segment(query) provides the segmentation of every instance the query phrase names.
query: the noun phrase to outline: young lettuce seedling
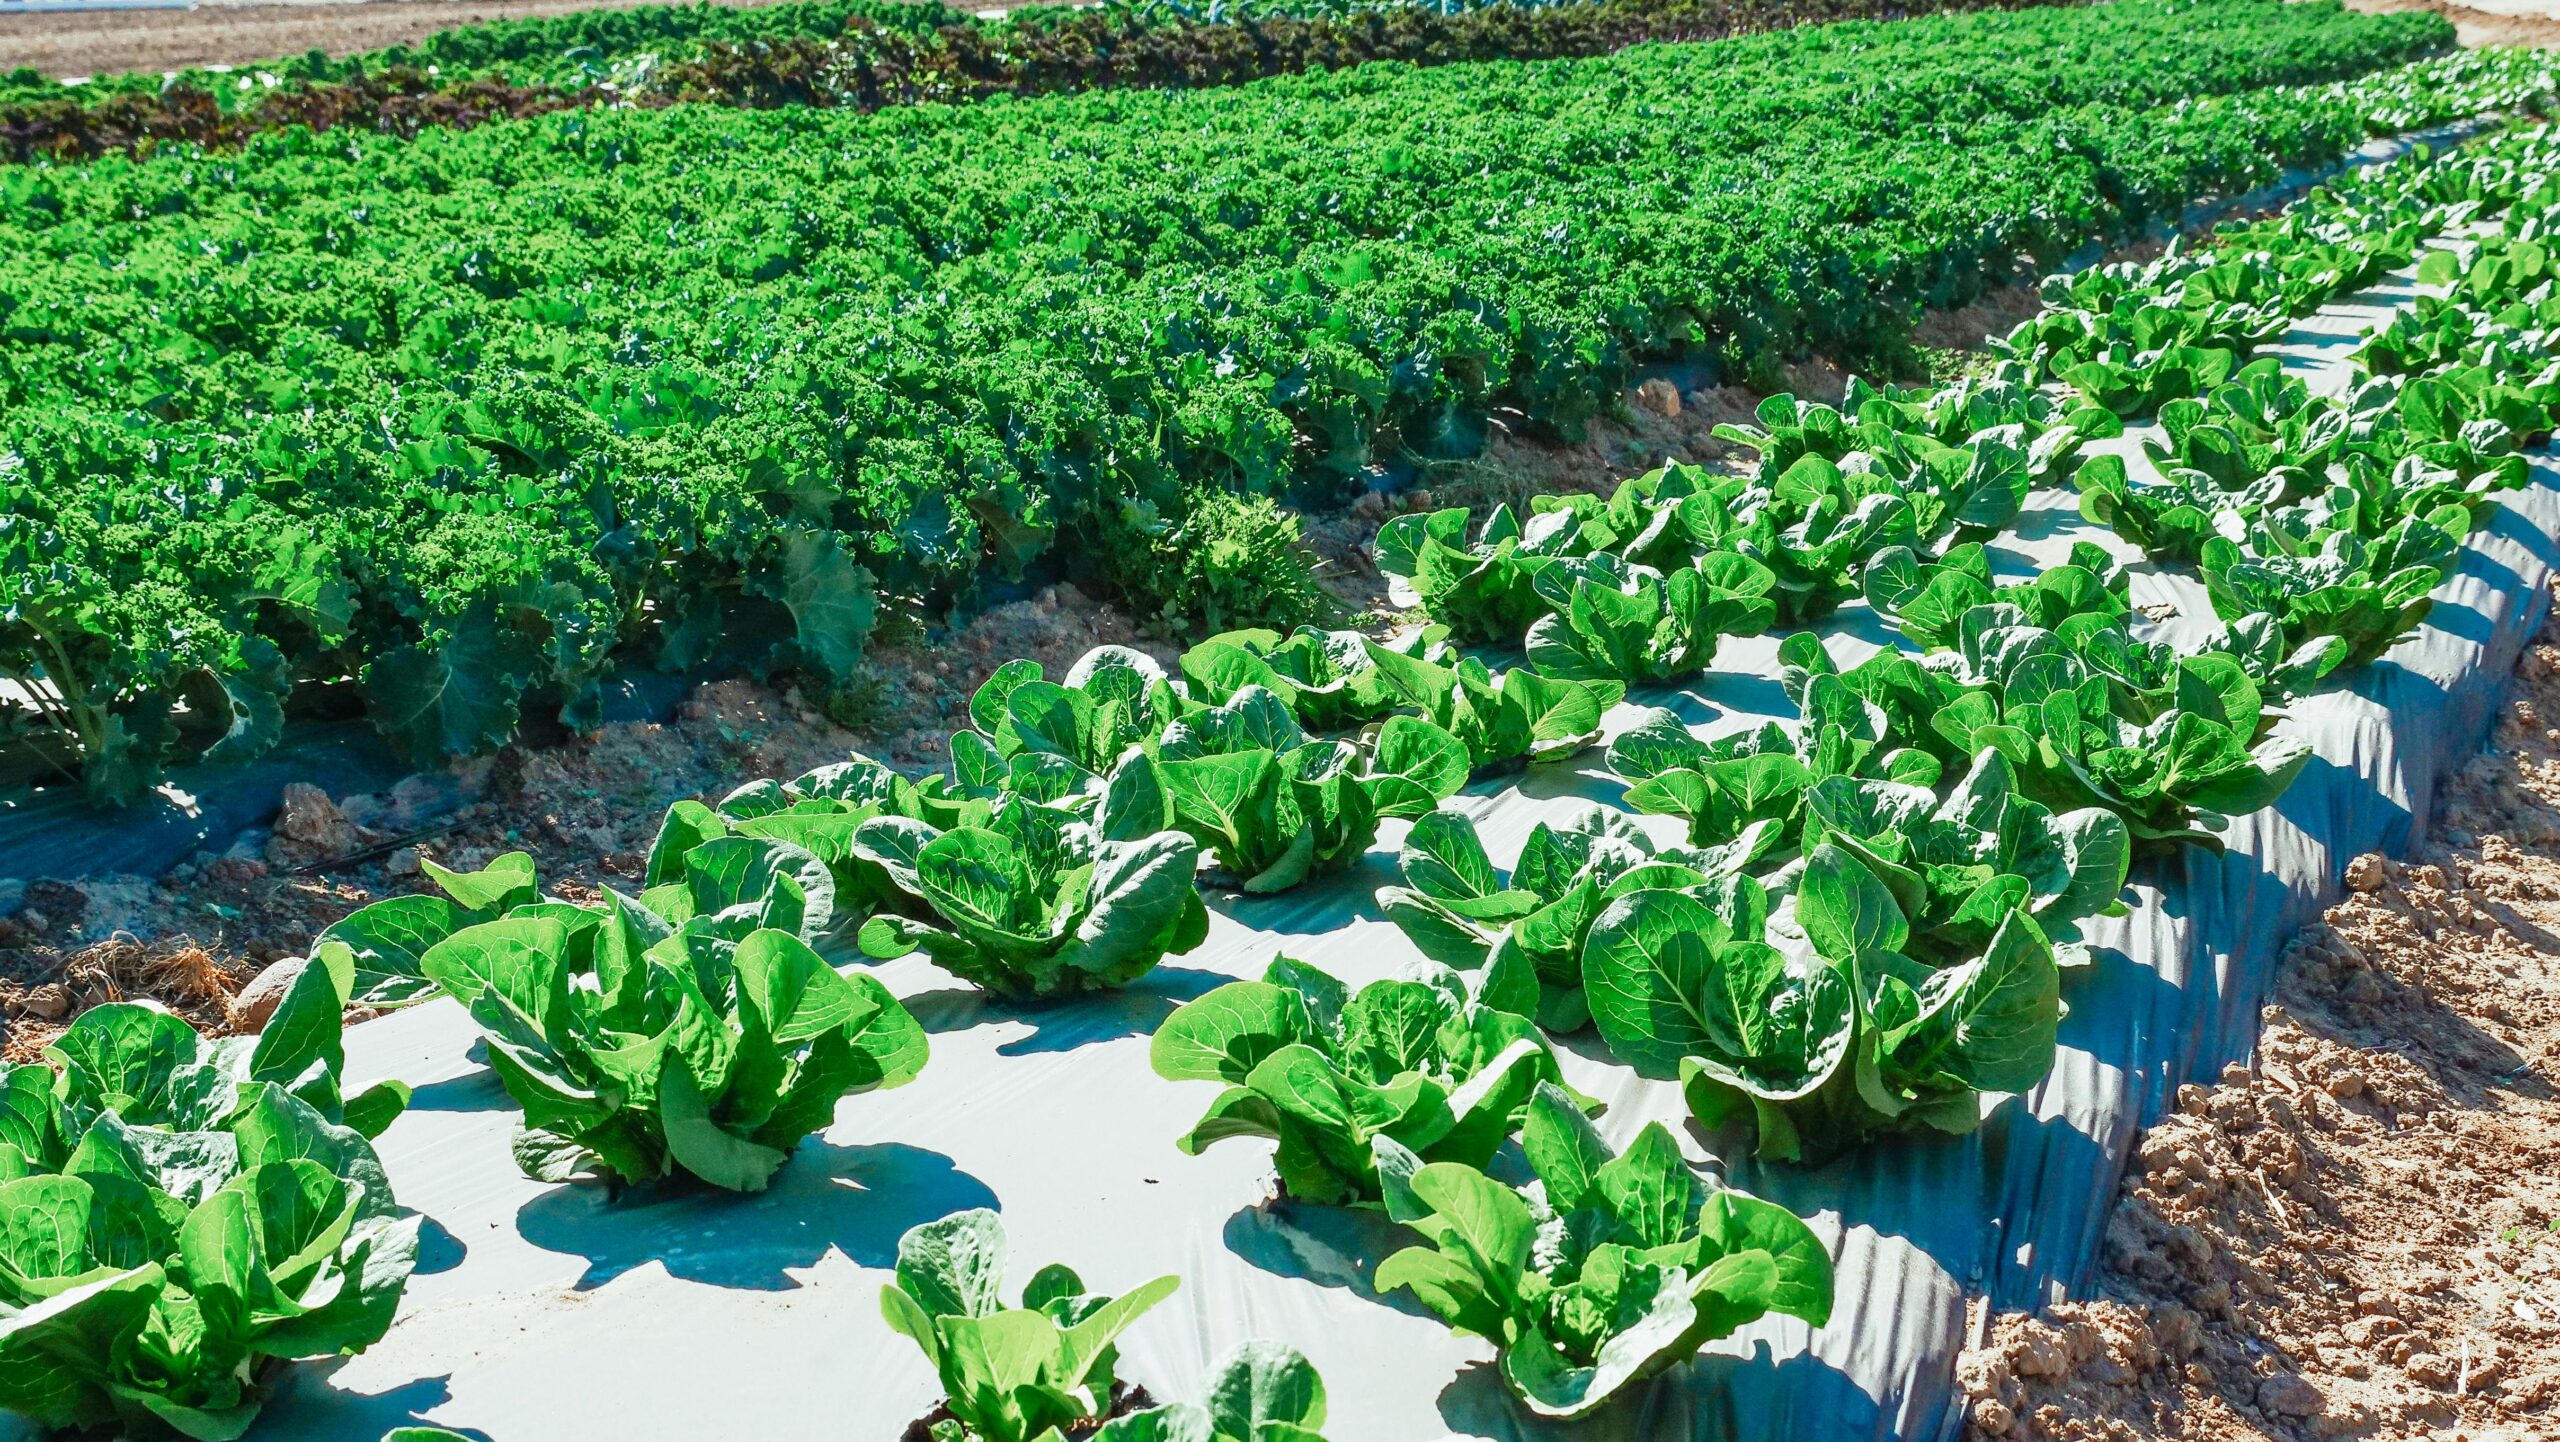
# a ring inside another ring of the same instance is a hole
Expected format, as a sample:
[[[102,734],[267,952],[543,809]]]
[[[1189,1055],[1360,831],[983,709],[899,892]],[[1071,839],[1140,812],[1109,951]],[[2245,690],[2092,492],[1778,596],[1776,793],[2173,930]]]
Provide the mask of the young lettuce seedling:
[[[998,1213],[978,1208],[918,1226],[899,1240],[895,1283],[881,1290],[881,1310],[890,1326],[916,1343],[936,1370],[946,1395],[943,1407],[928,1429],[933,1442],[1064,1442],[1066,1433],[1109,1415],[1118,1396],[1116,1340],[1138,1317],[1177,1290],[1177,1277],[1160,1277],[1116,1298],[1089,1294],[1075,1272],[1057,1263],[1041,1269],[1024,1288],[1019,1306],[1006,1308],[1000,1298],[1007,1243]]]
[[[1825,1247],[1803,1221],[1779,1206],[1731,1190],[1706,1188],[1691,1171],[1661,1123],[1648,1123],[1623,1155],[1614,1155],[1568,1094],[1542,1083],[1529,1106],[1522,1141],[1538,1183],[1519,1193],[1469,1166],[1446,1161],[1423,1166],[1389,1200],[1390,1211],[1431,1243],[1388,1256],[1375,1273],[1379,1292],[1407,1289],[1454,1328],[1495,1343],[1503,1379],[1535,1416],[1581,1418],[1697,1353],[1700,1347],[1774,1311],[1822,1326],[1833,1304],[1833,1267]]]

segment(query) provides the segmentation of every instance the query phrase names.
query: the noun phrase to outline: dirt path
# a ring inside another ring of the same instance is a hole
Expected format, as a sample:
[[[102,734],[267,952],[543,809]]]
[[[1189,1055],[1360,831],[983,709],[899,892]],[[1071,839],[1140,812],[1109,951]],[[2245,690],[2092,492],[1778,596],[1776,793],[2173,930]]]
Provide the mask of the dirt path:
[[[23,66],[57,77],[177,69],[205,65],[246,65],[321,49],[338,56],[418,41],[439,31],[480,22],[633,7],[667,0],[320,0],[316,3],[254,4],[204,4],[192,10],[148,10],[0,15],[0,72]],[[970,8],[1009,8],[1020,0],[977,0]],[[708,0],[716,4],[744,8],[773,0]]]
[[[2100,1299],[1988,1322],[1988,1338],[1959,1364],[1972,1407],[1969,1437],[2059,1442],[2229,1442],[2370,1436],[2517,1442],[2560,1436],[2560,1005],[2560,625],[2528,652],[2494,745],[2452,786],[2437,827],[2408,865],[2368,855],[2349,867],[2350,896],[2289,950],[2254,1070],[2234,1067],[2213,1090],[2190,1086],[2138,1150],[2108,1231]]]

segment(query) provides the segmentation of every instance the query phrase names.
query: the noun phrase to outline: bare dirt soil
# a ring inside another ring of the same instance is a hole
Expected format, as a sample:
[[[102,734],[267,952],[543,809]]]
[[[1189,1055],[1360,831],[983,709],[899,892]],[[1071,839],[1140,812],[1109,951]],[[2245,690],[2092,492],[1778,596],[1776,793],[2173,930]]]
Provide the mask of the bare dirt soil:
[[[2517,6],[2528,13],[2503,13],[2467,7],[2442,0],[2345,0],[2348,8],[2369,13],[2386,13],[2422,9],[2443,14],[2456,23],[2459,44],[2468,47],[2499,45],[2548,48],[2560,43],[2560,3],[2531,0]],[[2536,5],[2546,13],[2529,13]]]
[[[2408,863],[2367,855],[2349,866],[2350,896],[2289,949],[2254,1068],[2233,1067],[2213,1089],[2190,1085],[2138,1149],[2108,1230],[2100,1296],[2035,1315],[1976,1316],[1986,1339],[1960,1362],[1973,1439],[2218,1442],[2377,1437],[2513,1442],[2560,1437],[2560,991],[2560,625],[2528,652],[2493,746],[2450,787],[2438,826]]]
[[[55,77],[167,71],[207,65],[250,65],[320,49],[336,56],[417,42],[436,32],[474,23],[668,3],[664,0],[310,0],[306,3],[203,4],[192,10],[143,10],[72,13],[0,14],[0,72],[24,66]],[[1022,0],[977,0],[967,8],[1009,9]],[[712,3],[745,8],[773,0],[708,0]]]

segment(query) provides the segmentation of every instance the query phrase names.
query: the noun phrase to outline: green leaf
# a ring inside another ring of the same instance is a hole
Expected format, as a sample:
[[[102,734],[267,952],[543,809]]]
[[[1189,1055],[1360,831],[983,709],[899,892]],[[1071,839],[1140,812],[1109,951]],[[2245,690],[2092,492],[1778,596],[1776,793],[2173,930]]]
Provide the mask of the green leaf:
[[[353,1003],[379,1009],[409,1003],[433,994],[433,984],[426,979],[418,964],[427,949],[471,921],[467,909],[442,897],[419,895],[393,898],[364,907],[324,929],[311,945],[314,956],[331,943],[345,947],[353,955],[354,971]]]
[[[711,1101],[703,1096],[683,1058],[671,1053],[663,1061],[658,1094],[668,1150],[678,1165],[701,1179],[732,1191],[761,1192],[790,1154],[734,1134],[713,1119]]]
[[[1007,1248],[1000,1218],[992,1210],[976,1209],[953,1214],[910,1230],[901,1237],[897,1250],[896,1287],[930,1318],[954,1316],[983,1318],[994,1315],[1002,1306],[999,1296]]]
[[[1798,885],[1796,919],[1819,955],[1844,961],[1870,951],[1899,952],[1907,948],[1910,937],[1909,926],[1888,888],[1840,846],[1824,843],[1808,858],[1805,872]]]
[[[1208,1404],[1218,1437],[1261,1442],[1269,1428],[1278,1423],[1315,1429],[1326,1421],[1328,1399],[1319,1375],[1303,1355],[1283,1343],[1249,1340],[1227,1355],[1214,1369]]]
[[[490,917],[538,899],[534,862],[526,852],[510,852],[493,859],[485,868],[469,873],[451,871],[428,859],[420,859],[424,874],[465,910]]]
[[[1312,1030],[1299,997],[1285,988],[1257,981],[1224,984],[1180,1007],[1159,1026],[1150,1044],[1150,1062],[1157,1074],[1169,1080],[1216,1080],[1241,1084],[1268,1056],[1285,1046],[1312,1039]]]

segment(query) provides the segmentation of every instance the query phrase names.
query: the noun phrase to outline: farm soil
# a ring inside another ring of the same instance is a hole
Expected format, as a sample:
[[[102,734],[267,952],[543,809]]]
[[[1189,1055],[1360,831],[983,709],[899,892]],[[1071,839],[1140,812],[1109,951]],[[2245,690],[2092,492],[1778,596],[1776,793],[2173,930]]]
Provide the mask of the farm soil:
[[[2501,13],[2435,0],[2345,0],[2349,9],[2370,13],[2388,13],[2412,10],[2439,12],[2455,22],[2459,44],[2465,47],[2504,45],[2544,48],[2560,45],[2560,0],[2548,4],[2540,0],[2528,0],[2517,8],[2524,10],[2538,8],[2546,13]]]
[[[2288,950],[2253,1067],[2232,1067],[2215,1087],[2187,1086],[2134,1156],[2106,1235],[2097,1297],[2031,1315],[1975,1316],[1980,1341],[1960,1362],[1973,1440],[2234,1442],[2371,1437],[2516,1442],[2560,1436],[2560,1066],[2560,626],[2527,653],[2493,746],[2450,787],[2437,827],[2408,863],[2367,855],[2349,866],[2349,896]]]

